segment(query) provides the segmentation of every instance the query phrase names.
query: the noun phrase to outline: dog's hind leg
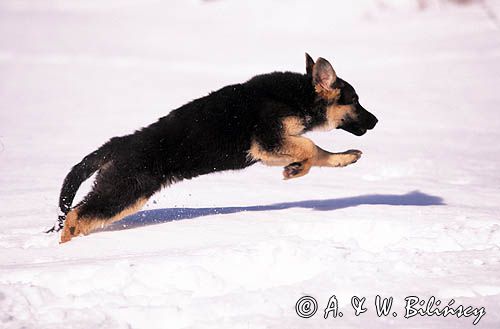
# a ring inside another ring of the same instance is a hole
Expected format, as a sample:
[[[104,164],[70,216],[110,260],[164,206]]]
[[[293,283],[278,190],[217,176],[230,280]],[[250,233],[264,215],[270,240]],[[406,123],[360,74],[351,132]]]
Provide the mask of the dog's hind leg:
[[[98,229],[103,228],[111,224],[137,212],[141,209],[143,205],[147,202],[147,198],[142,198],[137,200],[126,208],[120,211],[117,210],[113,216],[107,217],[99,214],[90,216],[81,211],[80,207],[77,207],[71,210],[67,215],[61,237],[61,243],[67,242],[72,238],[79,235],[86,235]]]
[[[93,190],[85,197],[83,201],[68,213],[65,221],[63,231],[61,235],[61,243],[67,242],[72,238],[81,234],[86,235],[98,229],[103,228],[132,214],[140,210],[150,197],[159,187],[153,178],[146,175],[137,175],[130,177],[123,177],[119,175],[113,170],[113,172],[107,172],[97,177]]]

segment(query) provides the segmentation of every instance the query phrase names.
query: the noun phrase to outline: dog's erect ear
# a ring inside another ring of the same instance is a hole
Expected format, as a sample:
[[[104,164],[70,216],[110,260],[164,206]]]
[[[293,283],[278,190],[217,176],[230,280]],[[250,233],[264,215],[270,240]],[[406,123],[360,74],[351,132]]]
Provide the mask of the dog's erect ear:
[[[306,52],[305,54],[306,62],[306,71],[307,75],[308,75],[312,76],[313,68],[315,63],[311,56]]]
[[[337,78],[336,74],[332,66],[327,60],[319,57],[313,67],[312,73],[314,86],[326,91],[331,91],[335,82]]]

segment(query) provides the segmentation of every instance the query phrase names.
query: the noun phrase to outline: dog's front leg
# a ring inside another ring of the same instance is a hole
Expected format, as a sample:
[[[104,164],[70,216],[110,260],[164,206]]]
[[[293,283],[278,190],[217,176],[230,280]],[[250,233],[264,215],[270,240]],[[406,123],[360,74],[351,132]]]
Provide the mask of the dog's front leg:
[[[307,174],[314,163],[317,156],[318,147],[310,139],[299,136],[286,136],[278,148],[270,150],[255,141],[252,145],[249,154],[253,159],[261,161],[265,164],[271,166],[286,166],[283,172],[284,179],[301,177]]]
[[[285,167],[283,172],[285,179],[300,177],[304,175],[309,171],[311,166],[328,167],[344,167],[348,165],[356,162],[361,156],[362,152],[358,150],[349,150],[344,152],[338,153],[332,153],[322,149],[315,145],[316,149],[315,156],[312,160],[305,163],[303,162],[294,162],[289,164]]]
[[[362,156],[362,152],[358,150],[350,150],[343,152],[337,153],[333,153],[329,152],[317,147],[318,149],[316,161],[314,163],[315,166],[326,167],[344,167],[351,164],[355,163]]]

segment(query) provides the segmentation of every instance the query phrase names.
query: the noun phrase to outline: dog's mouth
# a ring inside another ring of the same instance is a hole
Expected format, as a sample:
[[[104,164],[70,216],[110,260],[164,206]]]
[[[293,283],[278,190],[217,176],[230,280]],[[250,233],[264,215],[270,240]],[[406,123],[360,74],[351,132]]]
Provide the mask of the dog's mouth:
[[[370,130],[374,128],[378,121],[376,117],[371,114],[372,113],[367,112],[368,114],[367,118],[364,119],[359,121],[352,121],[341,127],[340,128],[357,136],[361,136],[365,134],[368,130]]]
[[[367,129],[360,126],[355,125],[352,125],[344,127],[340,128],[342,129],[353,134],[357,136],[361,136],[365,134],[367,131]]]
[[[377,125],[378,119],[374,115],[363,108],[358,104],[356,107],[356,115],[355,119],[347,117],[342,120],[344,124],[340,128],[357,136],[361,136],[365,134],[369,130],[373,129]]]

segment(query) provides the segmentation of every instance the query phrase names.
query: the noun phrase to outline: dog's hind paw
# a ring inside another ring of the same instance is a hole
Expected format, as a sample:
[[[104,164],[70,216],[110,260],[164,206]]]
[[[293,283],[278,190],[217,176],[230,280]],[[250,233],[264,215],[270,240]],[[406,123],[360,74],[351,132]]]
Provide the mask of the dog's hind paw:
[[[64,223],[64,224],[60,238],[60,243],[64,243],[70,241],[73,237],[77,236],[81,233],[79,227],[78,216],[76,210],[71,210],[68,214]]]

